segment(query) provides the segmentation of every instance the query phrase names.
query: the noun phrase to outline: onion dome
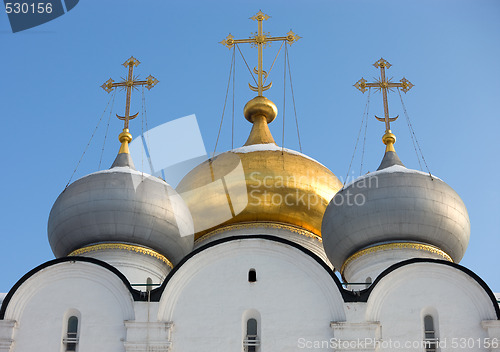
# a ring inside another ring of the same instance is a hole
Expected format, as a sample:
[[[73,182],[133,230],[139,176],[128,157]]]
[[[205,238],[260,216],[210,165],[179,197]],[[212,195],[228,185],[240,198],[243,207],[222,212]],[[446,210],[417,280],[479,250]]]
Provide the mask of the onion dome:
[[[328,202],[341,187],[341,183],[333,173],[320,163],[303,154],[277,146],[269,130],[268,124],[274,120],[277,115],[277,109],[274,103],[262,96],[257,96],[245,105],[244,116],[253,126],[249,137],[244,146],[221,154],[197,166],[182,179],[177,188],[191,211],[193,218],[195,233],[195,240],[201,241],[210,236],[217,230],[239,226],[256,226],[268,224],[282,224],[292,228],[295,232],[321,240],[321,221]]]
[[[456,192],[442,180],[430,174],[406,168],[400,160],[393,147],[396,138],[388,129],[382,140],[387,147],[384,157],[378,170],[360,177],[337,193],[328,206],[324,216],[322,225],[323,243],[327,256],[336,268],[342,268],[341,273],[349,261],[362,255],[390,248],[397,249],[412,250],[412,257],[418,250],[423,257],[432,252],[435,256],[458,262],[462,259],[468,244],[470,232],[470,224],[466,207]],[[375,263],[364,263],[369,266]]]
[[[48,223],[48,237],[52,250],[56,257],[66,256],[91,245],[102,245],[105,250],[109,245],[124,244],[120,248],[131,248],[135,251],[154,256],[165,261],[170,265],[178,263],[193,248],[192,223],[189,211],[174,189],[161,179],[140,172],[135,169],[128,150],[128,144],[132,138],[127,128],[118,136],[122,144],[118,156],[109,170],[96,172],[79,179],[66,188],[57,199],[51,210]]]

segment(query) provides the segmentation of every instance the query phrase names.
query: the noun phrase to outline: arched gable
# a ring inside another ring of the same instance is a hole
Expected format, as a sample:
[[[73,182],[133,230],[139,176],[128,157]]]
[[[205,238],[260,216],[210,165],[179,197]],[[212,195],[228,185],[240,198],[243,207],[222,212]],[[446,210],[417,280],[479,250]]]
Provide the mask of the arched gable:
[[[201,343],[209,349],[223,342],[237,348],[241,348],[241,323],[250,310],[259,316],[259,326],[262,326],[262,341],[275,341],[282,340],[277,346],[295,347],[299,338],[304,338],[327,340],[331,338],[330,321],[345,321],[344,300],[339,288],[340,283],[311,256],[300,249],[283,242],[261,237],[244,237],[224,241],[206,248],[184,262],[169,279],[165,286],[159,305],[158,321],[172,321],[176,327],[172,342],[177,348],[189,350]],[[248,280],[248,272],[251,268],[256,271],[256,282]]]

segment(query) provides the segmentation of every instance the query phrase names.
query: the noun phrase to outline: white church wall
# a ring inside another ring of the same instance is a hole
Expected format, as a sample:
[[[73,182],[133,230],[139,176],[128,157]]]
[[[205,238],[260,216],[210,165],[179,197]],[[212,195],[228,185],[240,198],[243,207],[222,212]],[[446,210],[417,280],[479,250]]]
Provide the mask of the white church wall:
[[[170,338],[172,323],[168,322],[158,322],[154,321],[150,322],[145,322],[127,321],[125,324],[127,331],[127,340],[125,343],[126,352],[164,352],[168,351],[171,345]]]
[[[124,344],[127,352],[161,352],[168,351],[170,346],[172,323],[164,321],[157,321],[159,302],[138,301],[134,302],[135,320],[124,321],[127,331],[127,338]]]
[[[500,320],[486,320],[481,322],[481,326],[487,331],[488,336],[491,343],[491,347],[490,351],[499,352],[500,350]]]
[[[332,336],[330,321],[345,321],[344,304],[337,286],[328,272],[312,258],[300,250],[289,245],[262,239],[245,239],[226,242],[206,249],[192,257],[180,267],[168,283],[160,301],[158,321],[172,321],[172,351],[199,351],[200,345],[206,350],[229,351],[242,351],[247,319],[251,317],[257,319],[260,333],[258,337],[261,342],[260,352],[301,350],[298,346],[301,341],[328,341]],[[256,270],[257,282],[248,282],[248,273],[251,268]]]
[[[489,351],[484,344],[489,336],[487,331],[482,326],[483,321],[497,319],[495,310],[491,300],[484,289],[477,281],[459,269],[439,263],[420,262],[402,266],[381,279],[371,293],[367,303],[366,322],[381,322],[381,336],[385,347],[381,351],[396,351],[398,342],[416,344],[422,341],[424,337],[424,331],[423,320],[425,315],[431,315],[434,320],[436,335],[439,339],[443,351],[460,349],[460,344],[467,343],[466,351]]]
[[[67,320],[72,314],[79,317],[78,339],[78,351],[100,351],[115,352],[124,351],[123,341],[126,335],[124,320],[134,320],[134,313],[132,296],[120,278],[110,271],[98,265],[86,262],[68,261],[49,266],[39,271],[26,280],[16,291],[8,305],[5,314],[5,319],[17,322],[14,331],[14,343],[10,352],[30,352],[35,351],[44,352],[63,351],[64,346],[62,341],[66,332]]]
[[[13,320],[0,320],[0,352],[9,352],[12,344],[14,340],[13,339],[14,328],[16,324],[17,323]]]

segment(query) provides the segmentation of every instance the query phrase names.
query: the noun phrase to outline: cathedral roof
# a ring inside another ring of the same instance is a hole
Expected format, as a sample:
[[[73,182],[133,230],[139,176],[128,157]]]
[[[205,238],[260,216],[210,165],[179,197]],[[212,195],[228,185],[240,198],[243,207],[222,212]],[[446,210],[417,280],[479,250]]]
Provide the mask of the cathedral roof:
[[[135,170],[129,166],[115,166],[107,170],[97,172],[80,178],[63,191],[56,201],[49,216],[48,229],[49,242],[56,257],[65,256],[76,250],[89,245],[103,243],[124,243],[143,246],[153,249],[168,258],[171,262],[176,263],[192,249],[192,226],[189,212],[182,200],[166,182],[160,179]],[[113,165],[121,165],[130,157],[119,154]]]
[[[77,180],[64,190],[57,199],[51,210],[48,223],[48,234],[50,245],[56,257],[60,257],[77,254],[77,250],[84,251],[92,246],[93,249],[124,249],[154,256],[170,265],[178,263],[193,248],[192,221],[190,214],[181,197],[163,180],[136,170],[129,152],[129,144],[132,140],[132,136],[129,132],[129,122],[138,115],[130,115],[130,103],[132,87],[143,86],[150,89],[158,83],[157,79],[150,75],[146,80],[137,80],[132,71],[140,62],[132,56],[122,65],[128,68],[128,76],[126,81],[115,83],[111,78],[101,86],[108,93],[119,87],[126,87],[127,93],[125,115],[116,117],[124,121],[124,127],[118,138],[121,143],[119,152],[110,169],[93,173]]]
[[[399,83],[386,78],[386,71],[392,65],[381,57],[373,66],[380,69],[380,78],[370,83],[362,78],[354,86],[363,93],[372,88],[382,92],[384,111],[384,118],[374,116],[378,120],[385,123],[385,133],[381,139],[386,146],[384,156],[377,171],[360,177],[337,193],[328,206],[322,223],[323,245],[330,261],[342,272],[348,262],[371,252],[375,252],[388,248],[393,249],[404,248],[418,251],[422,250],[442,258],[458,262],[462,259],[468,244],[470,233],[470,224],[468,214],[464,204],[456,192],[442,180],[430,174],[406,168],[393,148],[397,137],[391,132],[390,123],[396,121],[398,116],[390,118],[387,95],[394,87],[406,94],[414,85],[404,77]],[[403,111],[407,114],[403,103]]]
[[[428,173],[406,168],[399,159],[391,143],[377,171],[363,175],[337,193],[328,206],[322,224],[323,244],[330,260],[336,268],[341,268],[348,258],[358,252],[381,244],[398,243],[415,243],[415,248],[432,248],[425,245],[436,247],[443,257],[448,257],[455,262],[459,262],[463,257],[469,241],[470,225],[468,214],[463,201],[453,189],[440,179]]]
[[[341,183],[333,173],[320,163],[301,153],[277,146],[267,126],[277,115],[276,105],[264,97],[258,96],[246,104],[243,115],[254,125],[245,146],[223,153],[199,165],[184,177],[177,187],[177,191],[182,195],[191,211],[193,217],[195,232],[195,239],[200,239],[203,235],[220,228],[236,224],[266,222],[288,224],[304,229],[317,238],[321,236],[321,219],[329,201],[341,187]]]

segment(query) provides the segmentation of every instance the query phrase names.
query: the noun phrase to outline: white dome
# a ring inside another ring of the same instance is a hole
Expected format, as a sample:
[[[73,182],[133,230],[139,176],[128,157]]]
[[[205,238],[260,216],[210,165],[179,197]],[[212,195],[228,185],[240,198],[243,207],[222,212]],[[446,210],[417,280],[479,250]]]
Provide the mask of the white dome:
[[[425,173],[404,167],[394,152],[387,152],[379,170],[361,177],[337,193],[328,206],[323,219],[322,226],[323,245],[330,260],[336,268],[340,268],[348,257],[361,250],[379,244],[393,242],[414,242],[428,244],[437,247],[446,253],[457,263],[462,259],[468,244],[470,232],[470,224],[466,207],[456,192],[442,180]]]
[[[51,210],[48,223],[48,236],[51,247],[56,257],[65,256],[77,249],[97,243],[125,243],[134,244],[150,248],[165,256],[175,265],[193,248],[193,226],[190,212],[177,192],[161,179],[134,170],[129,154],[119,154],[111,169],[90,174],[76,181],[61,193]]]

